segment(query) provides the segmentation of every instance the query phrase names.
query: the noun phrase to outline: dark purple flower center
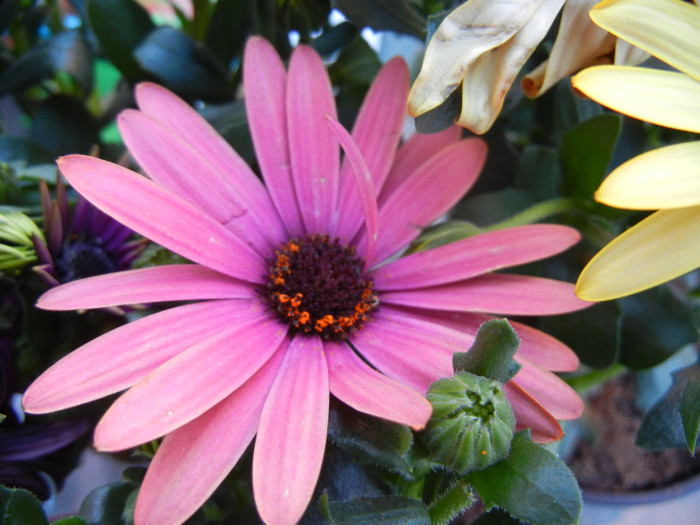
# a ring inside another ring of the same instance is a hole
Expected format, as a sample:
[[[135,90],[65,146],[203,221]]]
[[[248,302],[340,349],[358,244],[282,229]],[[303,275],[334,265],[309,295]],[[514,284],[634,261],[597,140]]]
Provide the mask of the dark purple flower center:
[[[54,273],[59,282],[64,283],[83,278],[110,273],[115,271],[119,268],[100,239],[96,238],[88,241],[73,241],[64,245],[59,256],[54,262]]]
[[[337,238],[332,239],[327,235],[318,234],[294,239],[283,244],[270,260],[269,279],[265,295],[269,304],[295,331],[307,334],[317,334],[326,339],[339,340],[346,339],[349,334],[361,328],[371,312],[378,304],[378,299],[372,289],[374,283],[364,275],[364,264],[362,259],[356,256],[354,248],[340,244]]]

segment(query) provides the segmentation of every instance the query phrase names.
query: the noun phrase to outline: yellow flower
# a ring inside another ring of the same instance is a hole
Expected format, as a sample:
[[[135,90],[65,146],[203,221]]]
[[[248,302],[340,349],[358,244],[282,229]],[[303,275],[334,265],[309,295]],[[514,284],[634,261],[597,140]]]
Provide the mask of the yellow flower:
[[[558,35],[548,61],[538,67],[523,79],[522,88],[527,96],[534,97],[544,92],[562,78],[589,65],[610,62],[614,51],[615,63],[637,63],[647,55],[618,40],[612,35],[591,22],[587,12],[598,0],[469,0],[450,13],[437,29],[427,48],[422,68],[409,96],[409,112],[415,117],[439,106],[457,89],[462,85],[462,108],[457,124],[479,134],[485,133],[491,126],[501,110],[505,96],[522,67],[549,30],[560,10],[562,11]]]
[[[700,230],[700,140],[665,147],[642,154],[621,165],[606,178],[595,194],[596,200],[614,207],[657,211],[619,236],[602,249],[584,269],[577,284],[577,294],[584,299],[597,301],[618,298],[650,288],[700,267],[700,245],[696,236]],[[648,52],[680,71],[614,66],[599,66],[584,70],[571,80],[575,88],[602,104],[618,112],[665,127],[700,133],[700,8],[680,0],[603,0],[589,13],[594,22],[617,36]]]

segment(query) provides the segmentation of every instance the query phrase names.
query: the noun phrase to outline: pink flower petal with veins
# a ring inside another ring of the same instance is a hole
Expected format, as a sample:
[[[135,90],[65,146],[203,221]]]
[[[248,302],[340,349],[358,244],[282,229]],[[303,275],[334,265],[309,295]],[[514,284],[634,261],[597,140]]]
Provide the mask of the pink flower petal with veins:
[[[153,370],[181,352],[201,341],[213,337],[221,331],[221,327],[241,306],[241,301],[231,300],[187,305],[156,313],[118,328],[95,339],[62,358],[33,382],[24,394],[22,403],[25,410],[32,413],[47,413],[82,404],[120,391],[131,386]]]
[[[253,455],[253,488],[258,511],[264,522],[273,525],[292,525],[298,522],[310,501],[321,469],[325,446],[328,422],[329,398],[328,368],[320,339],[315,337],[295,337],[291,343],[263,408]]]
[[[257,432],[261,412],[268,392],[277,373],[286,349],[286,343],[243,385],[226,398],[189,423],[175,430],[165,437],[150,465],[140,489],[135,511],[135,522],[143,525],[179,525],[192,515],[207,499],[225,478],[241,457]],[[163,494],[169,494],[169,505],[162,505]]]
[[[462,133],[462,127],[453,126],[443,131],[433,134],[415,134],[403,143],[398,150],[390,171],[383,186],[378,187],[380,202],[384,202],[388,196],[393,194],[409,175],[438,152],[459,141]]]
[[[70,282],[49,290],[37,300],[37,307],[49,310],[66,310],[100,308],[111,306],[168,301],[238,298],[255,298],[256,294],[250,284],[198,265],[191,264],[158,266],[90,277]]]
[[[440,378],[453,375],[452,357],[455,352],[466,351],[469,347],[473,337],[435,324],[412,319],[411,316],[389,307],[382,307],[363,328],[351,337],[350,341],[360,354],[382,373],[422,393],[426,393],[431,383]]]
[[[374,272],[373,277],[377,290],[401,290],[424,287],[455,282],[507,267],[523,264],[551,256],[565,250],[580,240],[580,234],[574,229],[557,225],[529,225],[484,233],[425,251],[407,255],[380,267]]]
[[[549,371],[543,370],[530,363],[524,356],[516,354],[515,359],[523,366],[513,379],[523,389],[541,405],[548,412],[556,419],[574,419],[580,416],[584,407],[582,400],[574,390],[566,383]]]
[[[240,195],[236,189],[244,184],[233,185],[230,167],[228,172],[220,172],[209,159],[190,144],[190,137],[180,137],[162,124],[144,113],[136,110],[125,110],[117,118],[118,127],[125,143],[140,166],[152,179],[188,201],[234,232],[259,251],[268,251],[278,246],[286,235],[274,208],[268,198],[265,206],[243,200],[248,195]],[[249,169],[243,174],[243,178],[255,178],[254,174]]]
[[[72,155],[58,159],[59,168],[71,185],[98,208],[142,235],[188,259],[235,277],[259,283],[267,272],[265,261],[249,246],[218,222],[178,196],[127,169],[96,158],[77,155]],[[94,184],[98,178],[100,183]]]
[[[346,344],[327,342],[324,346],[329,369],[330,392],[341,401],[359,411],[412,427],[417,430],[423,429],[432,414],[432,405],[423,395],[399,382],[391,379],[366,365]]]
[[[307,233],[312,234],[322,232],[334,234],[329,228],[333,223],[338,195],[340,151],[335,138],[328,128],[326,122],[326,115],[337,120],[336,108],[329,79],[321,59],[312,48],[302,45],[295,49],[290,60],[287,89],[286,112],[290,157],[299,208]]]
[[[383,226],[378,242],[375,260],[368,261],[370,267],[396,253],[419,235],[421,231],[442,215],[458,202],[475,181],[485,161],[486,153],[486,145],[481,139],[470,138],[451,145],[440,151],[416,169],[383,201],[379,201],[379,223]],[[360,231],[359,246],[364,244],[364,232]]]
[[[349,133],[337,121],[327,118],[328,124],[346,154],[346,159],[351,166],[351,176],[355,182],[355,192],[359,196],[354,200],[360,202],[364,213],[365,237],[366,243],[360,253],[365,260],[365,270],[367,270],[367,264],[369,260],[373,261],[379,227],[377,205],[372,176],[359,149],[352,139]]]
[[[588,307],[590,303],[578,299],[573,292],[573,285],[559,281],[543,278],[506,274],[487,274],[461,282],[412,290],[395,290],[382,293],[381,300],[386,303],[416,307],[473,312],[488,312],[501,315],[549,315],[572,312]]]
[[[579,360],[576,354],[567,346],[558,340],[548,334],[518,322],[510,321],[510,323],[516,331],[520,339],[520,344],[518,350],[518,355],[522,356],[534,365],[545,370],[560,372],[575,371],[579,365]]]
[[[391,169],[402,131],[406,114],[405,101],[408,95],[408,68],[403,60],[397,57],[390,61],[382,68],[368,91],[352,130],[352,137],[367,165],[372,178],[372,184],[376,192],[371,198],[376,199]],[[345,242],[350,241],[360,228],[364,210],[359,205],[361,201],[354,178],[350,172],[352,168],[347,158],[340,169],[340,195],[344,196],[338,201],[336,232],[339,238]]]
[[[281,60],[274,48],[262,37],[251,37],[246,46],[244,56],[243,77],[248,121],[257,157],[267,188],[288,232],[292,237],[301,235],[305,230],[301,219],[292,172],[287,131],[286,101],[287,73]]]
[[[247,208],[247,213],[254,217],[253,225],[277,244],[284,238],[284,227],[271,200],[267,190],[245,162],[216,131],[187,104],[166,89],[156,84],[146,82],[138,85],[135,90],[136,101],[143,112],[177,134],[183,140],[191,146],[201,157],[206,159],[220,175],[216,179],[221,184],[215,185],[210,197],[215,198],[214,192],[224,193],[228,201],[239,203]],[[197,171],[195,176],[201,181],[202,173]],[[270,90],[267,85],[265,91]]]
[[[563,437],[563,432],[557,420],[538,403],[521,387],[516,382],[511,380],[504,385],[504,391],[512,406],[516,419],[516,431],[530,428],[533,440],[539,443],[547,443],[559,440]]]
[[[217,335],[194,345],[171,359],[145,377],[115,401],[102,418],[95,429],[94,443],[97,450],[108,451],[123,450],[158,438],[192,420],[223,399],[250,378],[270,357],[286,337],[287,327],[279,323],[278,318],[267,311],[262,312],[259,304],[250,301],[248,308],[242,308],[230,316],[226,323],[232,328],[221,329]]]

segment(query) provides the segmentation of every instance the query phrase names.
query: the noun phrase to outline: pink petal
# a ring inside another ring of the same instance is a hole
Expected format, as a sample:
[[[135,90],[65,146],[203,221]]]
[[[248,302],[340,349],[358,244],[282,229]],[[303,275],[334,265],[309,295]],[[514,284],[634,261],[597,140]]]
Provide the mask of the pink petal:
[[[292,174],[287,133],[286,98],[287,75],[283,64],[275,49],[262,37],[251,37],[246,44],[243,63],[243,78],[248,122],[261,171],[271,197],[290,235],[294,237],[303,234],[304,230],[297,201]]]
[[[377,290],[397,290],[430,286],[467,279],[491,271],[535,261],[558,253],[577,243],[581,236],[575,229],[557,225],[542,225],[538,224],[511,228],[481,234],[426,251],[407,255],[378,268],[374,274],[373,279]]]
[[[253,490],[258,511],[263,521],[270,525],[292,525],[298,522],[310,502],[320,471],[325,449],[328,421],[329,399],[328,369],[320,338],[299,336],[293,339],[263,408],[253,456]]]
[[[399,148],[390,171],[384,185],[380,189],[381,200],[385,200],[386,196],[393,194],[396,190],[412,172],[438,152],[459,140],[462,133],[462,128],[455,126],[434,134],[425,134],[415,133]]]
[[[515,321],[509,320],[510,325],[515,329],[520,340],[517,354],[524,357],[534,365],[546,370],[559,371],[569,371],[578,369],[579,360],[572,350],[555,338],[534,328]],[[494,317],[485,314],[449,311],[409,309],[410,316],[463,332],[473,337],[467,346],[471,346],[475,335],[482,323]]]
[[[470,138],[451,145],[440,151],[413,171],[385,200],[380,199],[379,222],[382,226],[376,253],[376,260],[370,262],[370,267],[394,254],[418,236],[418,234],[458,202],[472,185],[478,176],[485,161],[487,148],[485,142],[477,138]]]
[[[472,312],[487,312],[502,315],[550,315],[575,311],[588,307],[592,304],[581,300],[575,296],[573,285],[551,279],[507,274],[487,274],[461,282],[413,290],[382,292],[379,297],[382,302],[421,308],[426,308]]]
[[[365,264],[374,258],[374,254],[378,231],[378,213],[374,187],[371,174],[365,162],[359,149],[347,131],[336,121],[329,118],[328,125],[345,151],[346,159],[352,167],[351,176],[355,181],[355,194],[359,194],[356,200],[360,201],[364,213],[365,235],[366,244],[364,248],[364,254]],[[344,196],[343,201],[347,201],[350,196]],[[344,218],[340,215],[340,224]]]
[[[134,384],[147,374],[187,348],[220,332],[222,326],[241,305],[243,301],[216,301],[218,302],[197,303],[174,308],[151,315],[118,328],[95,339],[64,357],[35,380],[24,394],[23,405],[26,411],[33,413],[47,413],[82,404],[120,391]]]
[[[194,419],[223,399],[249,379],[270,357],[279,347],[286,336],[286,330],[278,321],[276,315],[261,309],[261,305],[250,302],[248,308],[242,308],[230,316],[217,335],[196,344],[169,360],[136,384],[119,398],[107,411],[95,429],[94,442],[96,449],[104,451],[123,450],[160,437]]]
[[[175,430],[164,438],[148,469],[137,500],[134,520],[141,525],[180,525],[200,507],[223,481],[245,451],[256,433],[263,405],[282,360],[286,346],[283,346],[243,385],[222,401],[191,422]]]
[[[440,378],[453,375],[452,360],[453,353],[466,351],[474,340],[472,336],[432,323],[421,320],[394,308],[383,305],[380,309],[373,313],[372,319],[360,330],[351,336],[351,343],[373,366],[386,375],[421,393],[425,393],[432,382]]]
[[[368,91],[353,128],[352,137],[367,165],[377,194],[371,196],[375,199],[383,185],[390,170],[401,135],[406,113],[406,102],[408,95],[409,83],[408,70],[403,59],[396,57],[383,66]],[[355,180],[351,173],[352,167],[346,160],[341,167],[340,184],[340,193],[343,197],[338,201],[338,220],[336,233],[342,241],[349,242],[360,228],[363,211]]]
[[[267,264],[254,250],[222,225],[181,198],[147,179],[123,167],[91,157],[72,155],[58,159],[59,168],[74,188],[101,210],[140,234],[188,259],[229,275],[254,282],[263,282],[267,273]]]
[[[204,141],[195,132],[186,136],[179,136],[155,119],[140,111],[126,110],[119,115],[117,120],[121,134],[128,148],[140,166],[152,179],[207,213],[258,249],[265,248],[272,249],[278,246],[286,236],[277,213],[264,189],[249,168],[241,161],[237,164],[232,164],[223,171],[201,152],[195,148]],[[248,180],[255,180],[258,191],[250,191]],[[202,119],[195,114],[194,126]],[[236,155],[231,155],[234,163]]]
[[[432,405],[423,395],[399,382],[389,378],[366,365],[346,344],[325,343],[326,356],[328,361],[330,390],[333,395],[356,410],[402,424],[408,425],[417,430],[421,430],[430,418],[432,411]]]
[[[564,381],[552,373],[538,368],[531,364],[525,357],[516,354],[515,359],[523,366],[513,379],[524,390],[537,401],[540,405],[557,419],[569,420],[579,417],[583,411],[583,402],[576,392]]]
[[[73,281],[47,291],[37,300],[37,307],[49,310],[65,310],[101,308],[110,306],[171,301],[236,298],[255,298],[257,295],[250,283],[244,282],[202,266],[182,264],[160,266],[113,273]]]
[[[563,432],[560,426],[554,417],[550,414],[530,396],[512,380],[504,385],[504,390],[506,395],[512,406],[516,419],[516,430],[519,431],[528,428],[532,430],[531,434],[534,441],[541,443],[547,443],[559,440],[564,436]]]
[[[257,228],[277,244],[285,237],[284,230],[267,190],[261,182],[253,173],[245,162],[217,132],[193,109],[172,93],[156,84],[142,83],[136,87],[135,94],[138,105],[143,112],[172,130],[191,146],[218,171],[222,183],[216,191],[224,193],[231,202],[241,203],[255,219]],[[196,172],[196,178],[201,180],[202,173]]]
[[[557,339],[543,332],[529,326],[513,321],[509,321],[512,326],[516,331],[520,339],[520,344],[518,350],[518,356],[522,356],[534,365],[545,370],[560,372],[577,370],[579,364],[579,360],[576,354],[572,350]]]
[[[339,149],[335,137],[327,128],[326,115],[337,120],[335,103],[329,78],[318,54],[310,47],[302,45],[295,49],[290,60],[286,101],[288,134],[290,157],[299,208],[307,233],[334,233],[328,230],[334,222],[339,180]]]

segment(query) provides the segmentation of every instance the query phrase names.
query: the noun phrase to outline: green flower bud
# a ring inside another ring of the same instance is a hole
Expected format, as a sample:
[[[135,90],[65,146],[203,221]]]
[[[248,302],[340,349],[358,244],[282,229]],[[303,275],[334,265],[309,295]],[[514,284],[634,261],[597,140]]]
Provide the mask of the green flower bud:
[[[465,372],[461,372],[449,378],[439,380],[432,384],[427,396],[433,406],[433,414],[423,434],[426,444],[434,459],[456,471],[463,474],[473,470],[480,470],[507,457],[509,452],[514,430],[515,420],[512,409],[499,382]]]
[[[23,213],[15,211],[0,212],[0,271],[5,272],[19,270],[37,260],[37,256],[33,240],[34,236],[43,241],[44,236],[33,221]]]

